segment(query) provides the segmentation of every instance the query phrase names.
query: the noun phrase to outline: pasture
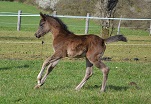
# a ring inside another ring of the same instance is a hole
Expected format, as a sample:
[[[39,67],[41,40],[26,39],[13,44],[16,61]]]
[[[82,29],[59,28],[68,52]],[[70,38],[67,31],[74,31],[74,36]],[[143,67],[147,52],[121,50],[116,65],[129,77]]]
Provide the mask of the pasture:
[[[36,77],[40,70],[42,64],[45,58],[49,56],[53,53],[52,45],[52,38],[50,33],[41,39],[35,38],[34,33],[38,26],[39,17],[33,17],[29,19],[24,19],[24,23],[30,23],[32,20],[33,25],[22,25],[22,31],[19,32],[15,31],[16,26],[1,25],[0,32],[0,97],[0,104],[122,104],[151,104],[151,82],[151,73],[150,69],[151,65],[151,37],[149,36],[147,31],[139,30],[121,29],[121,31],[128,39],[128,43],[117,42],[119,43],[108,44],[104,57],[108,57],[112,58],[111,61],[104,61],[110,68],[109,79],[108,77],[106,92],[102,93],[101,94],[100,89],[102,78],[102,72],[95,67],[94,66],[93,72],[94,74],[80,91],[75,91],[76,84],[77,86],[85,74],[85,58],[77,59],[72,59],[66,58],[60,61],[59,63],[48,77],[45,84],[41,88],[37,90],[33,89],[37,82]],[[39,12],[36,8],[30,7],[30,9],[25,9],[28,7],[21,4],[15,3],[16,9],[12,9],[14,6],[14,4],[5,2],[1,2],[0,5],[9,5],[10,9],[8,8],[9,12],[15,12],[21,8],[26,12],[39,13]],[[72,23],[76,24],[80,26],[84,24],[84,20],[80,20],[74,19],[70,20],[68,19],[64,19],[65,23],[69,24],[69,30],[70,30],[77,34],[82,34],[81,31],[84,33],[84,29],[82,30],[72,27]],[[98,34],[101,31],[97,28],[93,28],[92,31],[90,28],[90,33]],[[10,20],[10,18],[0,17],[4,21]],[[0,6],[0,11],[4,11],[5,6]],[[97,26],[96,22],[92,21],[91,26]],[[16,22],[16,17],[13,17],[12,21]],[[42,41],[45,43],[42,45]],[[139,60],[135,60],[136,57]]]
[[[0,92],[0,103],[2,104],[13,103],[11,104],[20,103],[22,104],[33,103],[39,104],[44,103],[57,103],[69,104],[73,103],[78,104],[82,104],[89,103],[87,104],[100,103],[106,103],[104,104],[114,103],[121,104],[119,103],[132,104],[140,104],[144,103],[148,104],[151,102],[150,97],[151,84],[150,83],[151,79],[150,75],[151,73],[150,69],[151,65],[151,45],[127,45],[130,44],[150,44],[150,36],[127,36],[130,42],[126,43],[119,43],[107,45],[107,49],[104,56],[111,57],[113,61],[104,61],[110,68],[109,78],[107,84],[107,88],[105,93],[100,93],[100,88],[102,76],[102,72],[96,68],[93,69],[94,74],[86,84],[80,91],[75,91],[76,85],[80,82],[84,75],[85,71],[85,59],[64,59],[60,61],[60,62],[49,76],[44,86],[37,90],[33,89],[33,88],[37,82],[36,81],[37,74],[38,74],[44,59],[52,54],[51,42],[52,42],[51,34],[46,35],[43,39],[35,39],[34,32],[17,32],[13,31],[14,34],[12,36],[11,31],[0,31],[1,36],[0,37],[1,48],[0,51],[0,83],[1,87]],[[137,61],[133,60],[136,56],[139,60]],[[42,40],[45,42],[42,46],[41,42]],[[135,85],[130,83],[135,82]]]

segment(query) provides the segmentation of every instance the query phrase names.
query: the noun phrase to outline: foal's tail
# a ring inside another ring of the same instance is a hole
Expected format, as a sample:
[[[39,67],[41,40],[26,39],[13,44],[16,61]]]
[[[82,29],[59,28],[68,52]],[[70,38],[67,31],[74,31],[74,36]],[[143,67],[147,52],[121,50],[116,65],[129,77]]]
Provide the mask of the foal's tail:
[[[109,43],[113,42],[122,41],[127,42],[126,36],[125,38],[123,35],[114,35],[116,36],[112,36],[106,39],[104,39],[105,43]]]

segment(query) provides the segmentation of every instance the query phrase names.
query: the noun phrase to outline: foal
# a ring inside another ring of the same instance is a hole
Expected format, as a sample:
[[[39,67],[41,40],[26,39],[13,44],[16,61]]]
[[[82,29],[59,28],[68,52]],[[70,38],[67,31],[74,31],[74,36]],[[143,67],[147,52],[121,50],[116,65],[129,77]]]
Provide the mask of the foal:
[[[93,64],[103,72],[103,79],[102,84],[101,91],[105,91],[106,83],[109,71],[109,68],[101,61],[101,57],[102,57],[106,48],[105,43],[115,42],[118,41],[122,41],[126,42],[127,40],[124,36],[120,35],[113,36],[108,38],[109,39],[103,39],[98,36],[92,34],[86,35],[76,35],[68,30],[66,25],[58,18],[56,17],[50,16],[40,13],[41,18],[37,32],[35,34],[36,37],[39,38],[49,32],[51,32],[53,37],[53,44],[54,54],[50,57],[45,60],[43,64],[40,72],[37,77],[38,83],[35,87],[36,88],[40,88],[44,83],[48,75],[53,69],[57,64],[61,58],[67,57],[71,57],[76,58],[85,57],[86,59],[86,71],[85,75],[83,79],[80,83],[75,89],[79,91],[86,82],[92,75],[92,70]],[[47,66],[47,70],[45,75],[43,76],[44,69],[46,68]]]

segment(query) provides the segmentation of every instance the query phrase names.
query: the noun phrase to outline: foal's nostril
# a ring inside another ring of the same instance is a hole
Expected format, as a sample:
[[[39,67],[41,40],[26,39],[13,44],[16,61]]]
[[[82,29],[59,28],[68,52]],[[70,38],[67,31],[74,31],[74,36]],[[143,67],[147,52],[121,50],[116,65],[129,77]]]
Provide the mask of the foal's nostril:
[[[38,38],[40,37],[36,35],[36,38]]]
[[[36,38],[40,38],[41,37],[35,34]]]
[[[37,38],[38,37],[36,33],[34,34]]]

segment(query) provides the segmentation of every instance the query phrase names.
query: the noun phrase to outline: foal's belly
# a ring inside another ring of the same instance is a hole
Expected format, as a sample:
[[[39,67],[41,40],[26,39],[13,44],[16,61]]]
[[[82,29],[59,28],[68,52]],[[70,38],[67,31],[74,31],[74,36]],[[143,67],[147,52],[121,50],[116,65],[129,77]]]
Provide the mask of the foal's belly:
[[[77,58],[85,57],[86,56],[86,52],[83,50],[78,51],[74,50],[67,50],[67,55],[68,57]]]

